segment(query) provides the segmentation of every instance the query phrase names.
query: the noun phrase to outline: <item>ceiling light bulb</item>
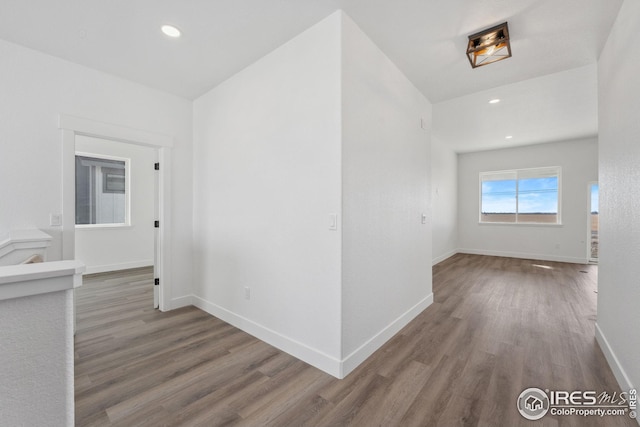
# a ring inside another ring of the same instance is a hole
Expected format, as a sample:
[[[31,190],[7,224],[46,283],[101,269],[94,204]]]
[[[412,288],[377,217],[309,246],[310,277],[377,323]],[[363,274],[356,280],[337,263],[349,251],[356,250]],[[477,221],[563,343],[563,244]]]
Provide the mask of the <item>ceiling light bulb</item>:
[[[500,99],[499,99],[495,98],[497,99],[492,99],[488,102],[491,104],[495,104],[500,102]]]
[[[173,38],[177,38],[181,36],[181,31],[177,28],[175,26],[169,25],[163,25],[161,28],[162,32],[166,35]]]
[[[504,138],[506,139],[511,139],[514,137],[511,135],[509,135]]]

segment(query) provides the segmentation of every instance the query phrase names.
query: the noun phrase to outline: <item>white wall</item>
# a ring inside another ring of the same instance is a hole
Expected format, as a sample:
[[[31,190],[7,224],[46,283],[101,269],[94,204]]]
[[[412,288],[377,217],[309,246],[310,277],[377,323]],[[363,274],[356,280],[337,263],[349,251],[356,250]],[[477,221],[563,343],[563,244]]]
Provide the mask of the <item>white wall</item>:
[[[436,264],[456,253],[458,247],[457,220],[457,154],[438,139],[432,136],[431,143],[431,168],[432,232],[432,264]]]
[[[300,358],[336,374],[340,354],[340,281],[341,237],[339,231],[329,231],[329,213],[341,214],[340,167],[340,15],[334,14],[245,69],[194,102],[194,251],[195,257],[194,292],[196,305],[217,316]],[[250,288],[250,300],[245,299],[245,287]]]
[[[431,104],[348,16],[343,15],[342,73],[343,139],[342,157],[343,201],[343,259],[342,342],[346,373],[353,368],[432,302],[431,271],[430,156]],[[426,224],[421,223],[422,213],[427,215]]]
[[[48,256],[49,260],[62,259],[61,228],[49,226],[49,214],[62,212],[62,132],[58,127],[58,118],[61,113],[116,125],[173,136],[175,144],[173,151],[173,218],[168,226],[172,233],[172,253],[168,256],[172,263],[171,294],[169,299],[174,300],[190,293],[191,269],[192,193],[191,142],[191,101],[170,95],[78,65],[0,40],[0,118],[0,183],[0,200],[12,202],[0,204],[0,236],[11,229],[40,228],[54,237]]]
[[[76,139],[76,151],[89,154],[114,156],[129,159],[129,175],[126,179],[130,180],[130,225],[122,227],[76,227],[76,258],[84,262],[86,266],[86,273],[94,273],[154,265],[154,231],[155,175],[153,165],[156,161],[156,150],[149,147],[78,135]]]
[[[194,227],[196,262],[195,304],[209,312],[341,378],[431,302],[429,148],[431,105],[346,15],[338,11],[197,100],[194,109],[194,149],[195,187]],[[338,214],[338,230],[329,230],[329,214]],[[250,288],[251,299],[244,298],[245,288]],[[421,213],[427,214],[426,224],[421,224]]]
[[[638,78],[640,67],[640,48],[637,41],[640,30],[640,3],[635,0],[626,0],[622,5],[619,15],[599,60],[599,143],[600,173],[600,226],[599,281],[597,331],[598,340],[622,388],[640,387],[640,334],[637,329],[640,324],[640,225],[639,221],[640,203],[640,122],[638,114],[638,100],[640,96],[640,82]]]
[[[587,250],[588,191],[588,182],[598,180],[598,144],[596,138],[583,139],[505,149],[458,154],[458,243],[460,252],[567,262],[586,263],[588,259]],[[562,226],[486,224],[479,224],[479,172],[538,167],[544,166],[562,166],[561,177],[561,210]]]

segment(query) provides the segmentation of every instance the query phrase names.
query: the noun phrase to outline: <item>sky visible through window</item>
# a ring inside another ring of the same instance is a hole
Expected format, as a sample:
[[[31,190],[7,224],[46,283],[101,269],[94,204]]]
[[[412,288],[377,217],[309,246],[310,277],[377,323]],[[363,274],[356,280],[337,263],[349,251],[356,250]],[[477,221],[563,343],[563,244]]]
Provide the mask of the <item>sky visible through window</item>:
[[[598,213],[599,199],[599,185],[595,184],[591,186],[591,213]]]
[[[482,182],[482,213],[516,213],[516,206],[519,214],[547,213],[558,213],[558,177],[546,177],[544,178],[530,178],[517,180],[517,188],[515,179],[509,180],[494,180]],[[518,200],[516,205],[516,190],[518,194]]]

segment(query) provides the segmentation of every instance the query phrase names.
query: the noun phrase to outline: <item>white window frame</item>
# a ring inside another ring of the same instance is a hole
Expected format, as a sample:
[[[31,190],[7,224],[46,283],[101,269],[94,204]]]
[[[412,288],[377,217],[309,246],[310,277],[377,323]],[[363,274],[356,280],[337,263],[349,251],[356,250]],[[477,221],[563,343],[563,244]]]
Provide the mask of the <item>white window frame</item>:
[[[108,155],[77,151],[75,151],[75,156],[89,157],[99,159],[120,161],[125,163],[125,222],[121,223],[86,224],[75,224],[75,228],[80,229],[92,229],[115,228],[124,228],[131,227],[131,214],[130,210],[131,202],[131,159],[127,158]]]
[[[478,220],[480,224],[528,226],[562,226],[562,217],[561,212],[562,208],[562,168],[559,166],[544,166],[546,167],[527,168],[493,171],[480,172],[479,177],[479,197]],[[542,176],[549,175],[550,171],[554,172],[553,176],[557,176],[558,181],[557,222],[550,223],[544,222],[518,222],[519,193],[518,184],[521,175],[535,175],[537,171]],[[502,174],[515,175],[516,187],[516,205],[515,222],[508,222],[486,221],[482,221],[482,191],[483,177],[493,175],[499,175]]]

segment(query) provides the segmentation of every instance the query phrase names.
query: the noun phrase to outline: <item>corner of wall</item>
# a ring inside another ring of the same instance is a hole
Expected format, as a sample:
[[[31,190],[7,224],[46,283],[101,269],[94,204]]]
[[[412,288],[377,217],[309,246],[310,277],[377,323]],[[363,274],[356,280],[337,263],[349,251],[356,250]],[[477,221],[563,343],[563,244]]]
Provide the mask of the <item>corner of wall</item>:
[[[339,375],[340,341],[340,278],[342,214],[341,209],[341,92],[341,39],[342,11],[330,15],[231,77],[195,101],[193,112],[194,139],[193,156],[194,196],[193,225],[199,224],[193,235],[194,261],[194,284],[191,299],[194,305],[280,349],[335,376]],[[339,216],[336,230],[328,228],[328,217],[332,214]],[[186,304],[189,298],[173,300],[176,305]],[[250,298],[243,294],[245,287],[250,289]]]
[[[191,301],[193,305],[210,314],[236,327],[261,340],[317,368],[339,379],[343,378],[342,374],[343,370],[342,366],[342,362],[318,350],[247,318],[197,296],[192,296]]]
[[[338,378],[344,378],[362,363],[423,311],[433,303],[434,297],[433,293],[431,293],[396,319],[350,354],[341,361]]]
[[[640,128],[636,110],[637,100],[640,95],[640,83],[637,78],[637,71],[640,66],[640,57],[629,53],[638,51],[634,39],[640,30],[640,21],[636,18],[640,13],[640,3],[634,0],[624,0],[598,60],[598,133],[600,200],[600,248],[598,274],[598,305],[596,331],[596,338],[621,388],[640,387],[640,341],[636,326],[640,322],[638,277],[640,273],[640,266],[637,261],[640,254],[640,239],[637,233],[631,232],[637,222],[637,197],[629,188],[639,186],[640,179],[636,173],[640,152],[637,140]]]
[[[595,334],[596,340],[600,347],[618,383],[623,391],[635,388],[630,379],[613,350],[598,323],[596,321],[596,327]]]
[[[432,266],[444,261],[449,258],[459,253],[458,248],[453,250],[445,253],[432,259]]]

